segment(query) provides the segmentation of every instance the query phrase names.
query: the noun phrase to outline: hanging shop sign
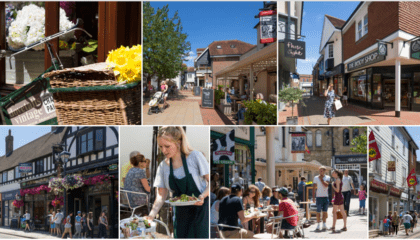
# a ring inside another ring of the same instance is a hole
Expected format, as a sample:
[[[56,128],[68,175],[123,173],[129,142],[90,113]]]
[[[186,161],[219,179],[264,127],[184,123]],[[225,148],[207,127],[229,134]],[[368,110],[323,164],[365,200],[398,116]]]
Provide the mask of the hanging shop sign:
[[[338,155],[334,157],[335,159],[335,164],[366,164],[366,155]]]
[[[206,108],[214,108],[214,90],[212,89],[203,89],[202,92],[201,103],[201,107]]]
[[[375,51],[375,52],[368,54],[354,61],[347,64],[347,71],[352,71],[363,67],[369,65],[385,60],[386,57],[382,55],[380,55],[378,51]]]
[[[3,200],[1,201],[10,200],[14,200],[16,197],[16,195],[20,195],[20,189],[16,189],[18,190],[9,191],[9,192],[2,193],[1,199]]]
[[[306,57],[306,47],[305,43],[306,42],[287,39],[287,40],[284,41],[285,55],[285,57],[300,59],[305,59]]]
[[[378,52],[380,56],[386,56],[387,54],[387,44],[383,42],[379,42],[378,45]]]
[[[213,154],[213,163],[216,164],[234,164],[235,162],[235,130],[233,130],[228,133],[220,138],[213,141],[211,146]]]
[[[388,166],[388,171],[392,171],[395,172],[396,170],[395,171],[396,167],[396,162],[394,161],[388,161],[387,168]]]
[[[399,189],[395,187],[390,187],[390,195],[400,198],[398,197],[402,197],[401,196],[402,191]]]
[[[413,168],[407,178],[407,183],[409,188],[410,187],[414,186],[418,184],[417,181],[416,174],[415,176],[415,171]]]
[[[292,144],[291,153],[305,153],[306,139],[306,134],[304,133],[292,133]]]
[[[383,193],[388,193],[388,185],[386,183],[380,182],[374,179],[370,182],[370,190],[372,190],[376,192]]]
[[[260,43],[264,44],[265,43],[271,43],[276,42],[277,38],[277,27],[276,29],[277,23],[277,11],[275,10],[270,10],[268,11],[262,11],[259,13],[260,21]]]
[[[420,61],[420,39],[416,40],[411,42],[410,51],[410,57],[415,59],[419,59]]]
[[[113,171],[118,169],[118,164],[111,164],[113,165],[109,165],[108,168],[109,171]]]
[[[32,169],[33,165],[32,163],[19,163],[18,170],[19,168],[19,173],[32,173]]]
[[[3,109],[4,116],[4,120],[3,124],[12,125],[32,125],[47,124],[52,125],[57,124],[53,95],[47,90],[48,86],[48,81],[42,78],[41,80],[35,81],[27,85],[16,91],[15,95],[11,97],[11,99],[1,104]]]

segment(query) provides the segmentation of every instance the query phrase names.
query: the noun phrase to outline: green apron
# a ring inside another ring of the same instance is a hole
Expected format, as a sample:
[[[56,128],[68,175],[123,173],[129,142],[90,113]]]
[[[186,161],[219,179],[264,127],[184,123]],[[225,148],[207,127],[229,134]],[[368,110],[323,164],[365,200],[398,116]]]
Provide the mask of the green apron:
[[[174,238],[209,238],[209,197],[205,197],[203,206],[186,206],[182,207],[178,206],[174,207],[175,211],[174,230]],[[193,193],[196,198],[201,194],[197,187],[193,178],[189,172],[185,156],[186,155],[182,154],[182,159],[184,171],[186,176],[181,179],[176,179],[173,172],[172,159],[170,159],[170,165],[169,186],[174,192],[174,196],[177,197],[186,194],[192,196]]]

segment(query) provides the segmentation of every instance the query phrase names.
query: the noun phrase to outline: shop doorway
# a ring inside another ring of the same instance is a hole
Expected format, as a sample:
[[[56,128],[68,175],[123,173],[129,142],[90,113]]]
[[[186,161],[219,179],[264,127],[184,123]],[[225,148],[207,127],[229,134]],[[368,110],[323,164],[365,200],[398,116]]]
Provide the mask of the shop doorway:
[[[395,107],[395,79],[383,79],[383,107],[386,108],[390,108]],[[401,79],[401,108],[407,108],[404,110],[408,110],[409,106],[409,100],[411,97],[410,79]]]
[[[94,235],[97,236],[99,228],[98,226],[99,224],[99,218],[102,212],[104,211],[106,212],[105,216],[107,217],[108,223],[109,224],[111,223],[110,214],[110,208],[109,210],[110,204],[110,196],[109,194],[105,194],[103,195],[99,195],[89,196],[89,212],[93,212]],[[110,233],[108,228],[107,233],[107,235],[110,236]]]
[[[9,205],[8,207],[9,201],[4,201],[4,226],[9,226]]]

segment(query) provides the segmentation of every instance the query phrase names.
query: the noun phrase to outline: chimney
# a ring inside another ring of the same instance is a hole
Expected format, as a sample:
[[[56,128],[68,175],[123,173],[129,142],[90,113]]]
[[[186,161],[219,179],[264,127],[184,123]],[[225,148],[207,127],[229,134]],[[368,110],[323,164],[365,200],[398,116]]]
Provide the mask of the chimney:
[[[13,151],[13,136],[11,134],[11,129],[9,129],[9,134],[10,135],[6,136],[5,140],[6,144],[6,155],[7,157],[11,155]]]

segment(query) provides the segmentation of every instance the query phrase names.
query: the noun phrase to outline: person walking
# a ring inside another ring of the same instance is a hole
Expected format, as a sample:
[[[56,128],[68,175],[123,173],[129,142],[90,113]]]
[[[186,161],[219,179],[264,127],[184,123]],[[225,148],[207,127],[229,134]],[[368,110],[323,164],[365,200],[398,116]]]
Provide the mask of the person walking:
[[[167,103],[168,92],[169,88],[166,82],[167,81],[162,81],[161,85],[161,89],[163,96],[164,101],[163,106],[164,109],[168,107],[169,105]]]
[[[338,171],[337,169],[333,171],[332,176],[335,180],[334,184],[332,184],[333,192],[334,190],[333,212],[333,224],[331,229],[333,233],[336,233],[335,228],[336,223],[337,219],[337,211],[339,210],[343,218],[344,226],[341,230],[342,231],[347,231],[346,225],[347,221],[347,217],[346,213],[344,209],[344,198],[342,192],[341,192],[343,184],[342,180],[343,178],[343,174],[339,169]]]
[[[87,219],[88,229],[88,234],[90,238],[94,238],[94,231],[93,218],[93,214],[94,213],[90,212],[89,211]]]
[[[261,181],[263,180],[262,179],[260,176],[258,179],[258,182],[255,183],[255,187],[256,185],[261,193],[262,192],[264,187],[265,187],[265,183]]]
[[[328,188],[330,180],[330,177],[327,175],[325,175],[326,170],[326,166],[322,166],[320,167],[319,168],[319,175],[315,176],[313,181],[314,187],[313,194],[313,200],[316,204],[317,210],[317,226],[315,231],[320,231],[321,215],[321,211],[322,213],[322,219],[323,225],[322,230],[327,230],[326,221],[328,217],[328,207],[329,203]]]
[[[82,214],[81,225],[82,223],[82,238],[87,238],[87,234],[88,230],[87,223],[86,214],[84,211]]]
[[[383,224],[384,228],[383,233],[385,235],[389,235],[389,231],[390,223],[391,222],[389,218],[387,217],[389,216],[385,216],[383,222],[384,226]]]
[[[225,197],[220,201],[219,208],[219,217],[218,224],[222,224],[234,227],[240,227],[239,220],[243,224],[253,219],[255,212],[250,214],[245,217],[244,209],[241,197],[243,192],[242,185],[238,184],[233,184],[231,188],[231,195]],[[220,227],[220,232],[223,238],[236,238],[234,239],[243,238],[253,238],[254,233],[248,230],[243,228],[239,229],[226,227]]]
[[[301,180],[298,185],[298,198],[299,202],[303,202],[305,201],[304,196],[305,189],[306,185],[306,179],[305,177],[301,177]],[[300,204],[300,208],[304,208],[303,204]]]
[[[30,214],[27,209],[24,215],[25,221],[25,232],[28,232],[26,231],[30,232],[31,230],[29,225],[30,223]]]
[[[183,128],[179,126],[175,127],[169,126],[160,128],[157,139],[160,149],[166,158],[159,164],[156,174],[154,185],[157,189],[157,196],[149,215],[145,218],[151,221],[155,218],[166,199],[169,192],[173,192],[173,196],[177,197],[183,194],[196,196],[199,200],[194,207],[188,206],[183,207],[179,206],[174,207],[174,214],[175,218],[174,225],[174,238],[209,238],[209,212],[210,174],[209,163],[201,152],[193,150],[190,146],[187,137]]]
[[[75,237],[81,238],[82,229],[81,218],[82,220],[81,211],[78,211],[76,216],[75,219],[75,225],[76,233],[74,234],[74,238],[77,238]]]
[[[351,176],[349,176],[349,170],[345,168],[342,182],[343,184],[342,192],[344,199],[344,208],[347,214],[348,217],[349,215],[350,203],[352,194],[352,190],[356,189],[354,187],[353,180]]]
[[[411,215],[410,215],[408,211],[402,216],[401,221],[401,223],[405,224],[404,225],[405,231],[407,236],[410,234],[408,234],[410,227],[411,229],[411,220],[413,219]]]
[[[393,232],[394,230],[396,237],[398,234],[400,220],[400,217],[398,215],[396,211],[394,211],[394,214],[392,216],[392,224]]]
[[[328,98],[327,99],[325,103],[324,112],[324,118],[327,118],[328,120],[328,125],[330,125],[331,120],[334,116],[335,118],[335,110],[334,101],[336,98],[333,87],[333,83],[331,83],[328,88],[326,91],[325,89],[324,96]]]
[[[98,238],[107,238],[108,223],[105,210],[103,211],[100,216],[98,220],[98,225],[99,229]]]
[[[360,189],[358,193],[359,201],[359,214],[361,214],[365,215],[365,211],[366,197],[367,195],[364,184],[360,185]]]
[[[348,94],[347,87],[344,87],[343,94],[342,93],[343,97],[342,95],[343,99],[342,97],[343,101],[343,106],[348,106]]]
[[[73,213],[68,213],[70,214],[66,217],[65,222],[64,229],[65,227],[62,237],[63,239],[66,234],[69,234],[70,238],[72,238],[72,233],[71,229],[72,225],[71,222],[71,218],[73,215]]]
[[[53,220],[55,224],[56,234],[58,237],[61,236],[62,232],[61,231],[61,223],[63,218],[63,214],[62,214],[60,209],[57,209],[57,212],[54,219]]]

